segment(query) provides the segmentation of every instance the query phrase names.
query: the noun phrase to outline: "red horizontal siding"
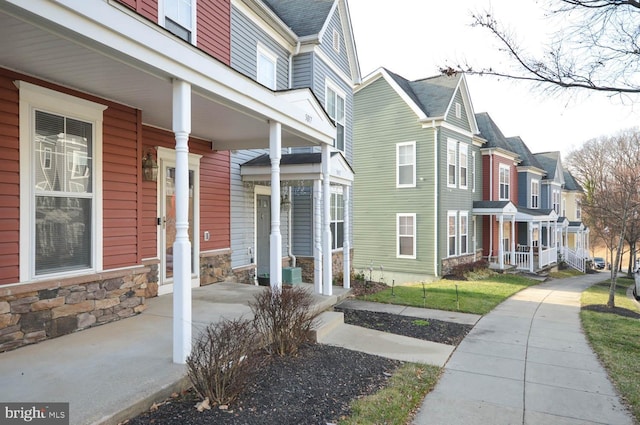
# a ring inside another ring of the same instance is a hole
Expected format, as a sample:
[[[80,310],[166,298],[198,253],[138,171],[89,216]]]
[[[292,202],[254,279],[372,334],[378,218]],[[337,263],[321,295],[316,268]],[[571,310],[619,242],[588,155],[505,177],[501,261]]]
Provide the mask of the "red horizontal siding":
[[[213,0],[209,1],[201,1],[197,3],[197,44],[199,48],[226,64],[230,65],[230,24],[231,8],[229,0]]]
[[[157,23],[158,9],[158,4],[157,0],[115,0],[120,3],[132,9],[141,15],[150,20]]]

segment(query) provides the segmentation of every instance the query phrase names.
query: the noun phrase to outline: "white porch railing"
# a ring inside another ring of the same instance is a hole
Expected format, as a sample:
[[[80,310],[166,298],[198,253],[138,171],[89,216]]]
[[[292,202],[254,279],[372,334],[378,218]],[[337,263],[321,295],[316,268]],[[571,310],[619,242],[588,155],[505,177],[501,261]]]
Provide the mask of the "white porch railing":
[[[557,262],[557,249],[554,247],[546,247],[546,249],[540,250],[539,255],[539,267],[542,268],[553,263]]]
[[[571,267],[582,272],[585,272],[586,266],[586,260],[584,256],[570,249],[565,247],[564,254],[564,259],[567,264]]]
[[[521,252],[519,251],[515,253],[516,264],[516,268],[520,270],[531,270],[531,256],[529,252]]]

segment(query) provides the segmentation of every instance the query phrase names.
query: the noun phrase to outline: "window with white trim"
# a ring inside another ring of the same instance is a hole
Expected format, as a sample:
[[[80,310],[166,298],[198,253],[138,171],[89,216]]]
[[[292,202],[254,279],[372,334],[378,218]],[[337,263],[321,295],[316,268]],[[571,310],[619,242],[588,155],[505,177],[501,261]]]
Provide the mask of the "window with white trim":
[[[457,177],[456,168],[456,156],[457,141],[449,139],[447,143],[447,187],[456,187],[456,175]]]
[[[257,48],[256,73],[256,80],[261,84],[273,90],[277,89],[277,56],[263,46],[259,44]]]
[[[459,219],[459,230],[460,252],[461,255],[468,253],[468,212],[460,212]]]
[[[474,150],[472,153],[472,167],[471,178],[472,192],[476,192],[476,153]]]
[[[196,0],[162,0],[164,13],[160,17],[162,21],[160,24],[175,35],[190,43],[195,44],[195,32]]]
[[[556,190],[552,190],[552,208],[558,215],[560,211],[560,191]]]
[[[581,220],[581,201],[580,199],[576,199],[576,218],[577,220]]]
[[[331,219],[330,224],[332,239],[332,249],[339,249],[343,247],[344,239],[344,200],[342,186],[334,186],[330,189],[332,190],[330,204],[330,209]]]
[[[533,209],[537,209],[539,208],[540,186],[539,180],[533,179],[531,181],[531,208]]]
[[[465,144],[459,144],[459,185],[461,189],[467,189],[468,185],[468,146]]]
[[[397,172],[396,187],[401,188],[412,187],[416,186],[416,142],[404,142],[396,144],[396,154]]]
[[[499,167],[499,200],[510,200],[510,168],[508,165],[500,164]]]
[[[447,215],[448,217],[448,227],[447,225],[448,230],[447,235],[448,235],[447,244],[447,248],[448,256],[455,256],[457,252],[457,248],[456,244],[457,238],[457,211],[449,211]]]
[[[416,214],[397,214],[397,258],[416,258]]]
[[[21,213],[20,234],[21,247],[20,264],[20,279],[24,280],[98,270],[102,268],[101,212],[101,183],[102,120],[105,106],[20,81],[18,85],[20,89]]]
[[[337,128],[337,132],[334,147],[344,152],[345,148],[345,94],[343,93],[336,87],[327,83],[326,90],[326,109],[329,116],[333,121]]]

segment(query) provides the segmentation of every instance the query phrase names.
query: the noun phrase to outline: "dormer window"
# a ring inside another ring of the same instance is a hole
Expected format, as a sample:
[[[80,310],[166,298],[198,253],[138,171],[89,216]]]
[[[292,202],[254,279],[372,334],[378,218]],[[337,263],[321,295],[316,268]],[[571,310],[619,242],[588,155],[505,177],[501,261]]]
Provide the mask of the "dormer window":
[[[197,0],[163,0],[164,9],[164,15],[160,18],[165,22],[160,22],[166,29],[175,35],[190,43],[195,43],[195,1]]]

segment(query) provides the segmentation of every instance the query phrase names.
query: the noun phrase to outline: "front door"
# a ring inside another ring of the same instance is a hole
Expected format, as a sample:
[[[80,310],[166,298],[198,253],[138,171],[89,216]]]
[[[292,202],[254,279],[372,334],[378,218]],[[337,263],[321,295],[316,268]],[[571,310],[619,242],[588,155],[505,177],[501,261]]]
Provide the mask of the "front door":
[[[271,219],[271,200],[270,195],[264,195],[258,194],[256,197],[256,243],[257,247],[256,251],[257,267],[258,276],[261,276],[269,274],[270,266],[270,241]]]
[[[164,158],[159,156],[159,174],[158,179],[159,197],[158,201],[159,211],[159,251],[160,257],[158,294],[165,294],[173,291],[174,264],[173,259],[173,247],[176,237],[176,208],[175,185],[175,157],[170,155]],[[198,167],[190,161],[189,167],[188,200],[188,234],[191,245],[191,266],[192,286],[198,286],[197,266],[199,259],[197,254],[199,250],[198,245],[193,236],[198,230],[198,224],[195,218],[198,203],[197,192]]]

